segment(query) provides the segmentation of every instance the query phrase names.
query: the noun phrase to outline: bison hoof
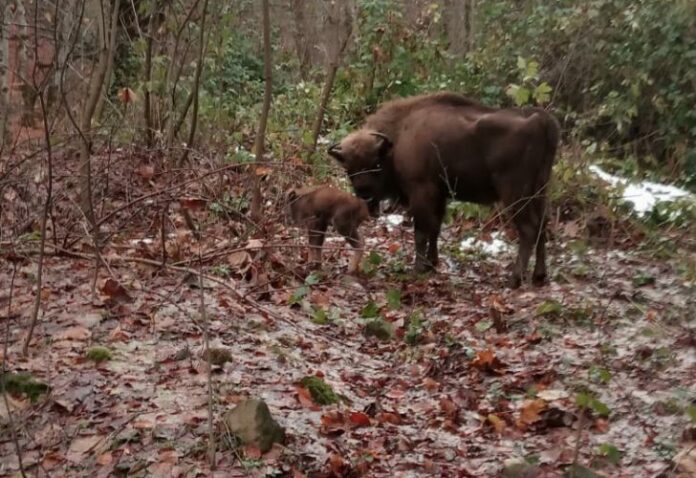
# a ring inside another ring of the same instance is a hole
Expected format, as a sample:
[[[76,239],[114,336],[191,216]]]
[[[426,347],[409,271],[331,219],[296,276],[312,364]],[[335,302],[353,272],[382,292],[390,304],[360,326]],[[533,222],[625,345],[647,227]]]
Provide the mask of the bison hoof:
[[[414,273],[418,274],[429,273],[434,271],[436,269],[431,264],[425,263],[416,263],[414,267]]]
[[[534,285],[538,287],[543,286],[547,284],[547,275],[544,271],[544,273],[537,273],[533,274],[532,279],[533,286]]]
[[[509,277],[507,284],[510,289],[516,289],[520,287],[522,282],[522,278],[518,275],[514,274]]]

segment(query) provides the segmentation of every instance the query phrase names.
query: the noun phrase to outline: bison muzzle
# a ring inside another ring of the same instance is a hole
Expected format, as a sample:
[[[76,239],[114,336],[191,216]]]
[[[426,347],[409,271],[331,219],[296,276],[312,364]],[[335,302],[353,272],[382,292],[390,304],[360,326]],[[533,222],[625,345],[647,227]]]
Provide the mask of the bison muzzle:
[[[419,272],[434,268],[438,261],[437,243],[448,199],[485,204],[501,202],[514,223],[519,236],[519,251],[509,281],[510,287],[517,288],[524,279],[532,251],[536,249],[536,261],[533,274],[534,284],[543,284],[546,279],[546,191],[560,136],[559,124],[553,116],[541,108],[500,109],[488,107],[456,93],[442,92],[387,102],[365,120],[364,126],[329,148],[329,154],[341,163],[348,175],[357,196],[367,201],[371,212],[377,211],[380,200],[389,198],[397,200],[407,207],[414,220],[416,258],[415,269]]]

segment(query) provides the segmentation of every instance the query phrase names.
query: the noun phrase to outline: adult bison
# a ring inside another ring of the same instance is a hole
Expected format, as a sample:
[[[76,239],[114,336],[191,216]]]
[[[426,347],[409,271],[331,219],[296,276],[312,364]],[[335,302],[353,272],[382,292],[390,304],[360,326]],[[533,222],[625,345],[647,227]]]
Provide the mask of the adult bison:
[[[365,121],[364,126],[329,148],[329,154],[340,162],[349,176],[356,194],[367,201],[372,213],[377,213],[380,200],[388,198],[395,199],[407,207],[414,220],[416,257],[415,270],[421,272],[433,268],[438,262],[437,242],[448,198],[488,205],[500,201],[511,216],[519,235],[519,249],[509,282],[510,287],[518,288],[525,276],[532,250],[536,246],[536,260],[533,276],[534,284],[543,284],[546,278],[545,222],[546,206],[546,189],[559,140],[560,128],[555,118],[541,108],[503,109],[492,108],[455,93],[441,92],[387,102]]]

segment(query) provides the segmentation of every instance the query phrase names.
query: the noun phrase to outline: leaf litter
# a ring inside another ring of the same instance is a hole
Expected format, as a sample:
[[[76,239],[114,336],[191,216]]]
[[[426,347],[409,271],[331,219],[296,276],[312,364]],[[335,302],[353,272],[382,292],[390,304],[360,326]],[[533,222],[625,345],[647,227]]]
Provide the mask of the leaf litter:
[[[328,241],[320,275],[305,267],[301,235],[276,224],[271,237],[234,244],[220,225],[213,222],[200,245],[186,232],[167,238],[172,257],[195,264],[198,254],[217,258],[204,264],[204,290],[181,270],[163,269],[155,274],[151,265],[116,258],[157,258],[162,245],[155,239],[143,249],[129,237],[116,238],[104,253],[113,274],[98,283],[99,301],[91,301],[92,263],[87,259],[51,256],[45,260],[44,308],[27,358],[20,354],[33,297],[33,269],[25,268],[17,275],[13,310],[20,313],[11,321],[7,362],[12,372],[27,372],[50,385],[50,394],[36,405],[12,395],[10,411],[23,428],[21,439],[25,467],[41,463],[54,474],[68,476],[107,476],[111,473],[148,476],[209,476],[205,455],[207,435],[207,372],[200,315],[200,295],[202,291],[214,349],[225,353],[211,369],[216,417],[248,396],[263,398],[289,436],[286,446],[268,453],[217,451],[218,475],[227,476],[498,476],[510,460],[525,459],[538,476],[559,476],[576,459],[602,476],[634,477],[659,475],[675,468],[672,459],[683,449],[682,434],[692,426],[685,412],[696,396],[693,285],[680,276],[678,265],[632,251],[590,249],[580,255],[571,247],[579,232],[557,237],[550,245],[551,269],[555,275],[550,286],[509,291],[501,286],[515,248],[499,247],[484,257],[449,257],[433,277],[415,277],[404,272],[413,249],[412,232],[395,216],[368,225],[365,275],[356,278],[343,275],[350,256],[340,241]],[[338,397],[338,404],[319,405],[300,381],[307,376],[320,377]],[[0,476],[14,476],[18,465],[11,440],[0,440]],[[365,335],[365,325],[378,318],[394,331],[386,341]],[[86,352],[97,345],[111,350],[111,360],[96,363],[85,359]],[[462,242],[448,230],[442,235],[441,244]],[[9,283],[11,268],[2,265],[0,283]],[[187,198],[182,204],[195,210],[205,203]],[[637,284],[634,276],[647,273],[656,280]],[[158,180],[147,167],[137,173],[149,181]]]

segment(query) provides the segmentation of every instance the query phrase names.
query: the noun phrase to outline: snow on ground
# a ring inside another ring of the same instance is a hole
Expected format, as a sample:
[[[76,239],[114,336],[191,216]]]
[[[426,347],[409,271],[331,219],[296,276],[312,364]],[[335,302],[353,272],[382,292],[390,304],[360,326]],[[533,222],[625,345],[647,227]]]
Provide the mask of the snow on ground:
[[[460,243],[461,250],[477,251],[490,256],[496,256],[510,250],[511,246],[508,242],[503,239],[503,235],[497,230],[490,235],[490,240],[482,239],[474,236],[463,239]]]
[[[640,215],[645,215],[651,212],[658,202],[670,202],[682,198],[694,197],[690,192],[672,185],[666,185],[649,181],[643,181],[639,183],[630,183],[627,179],[616,176],[606,172],[596,165],[590,165],[589,170],[601,179],[607,182],[613,187],[620,187],[623,189],[622,198],[626,201],[632,203],[634,210]]]

